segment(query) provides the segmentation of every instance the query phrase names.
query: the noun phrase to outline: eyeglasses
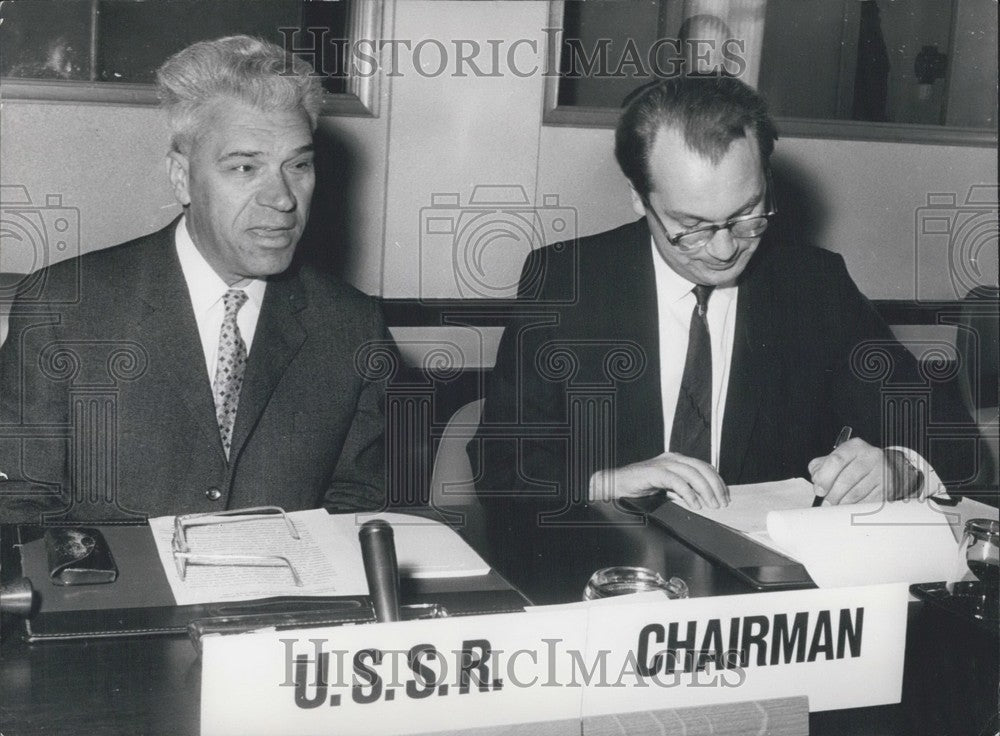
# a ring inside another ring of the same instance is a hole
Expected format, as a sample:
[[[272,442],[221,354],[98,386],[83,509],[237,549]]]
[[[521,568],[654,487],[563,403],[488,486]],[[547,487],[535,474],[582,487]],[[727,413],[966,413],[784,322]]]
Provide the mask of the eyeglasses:
[[[292,522],[281,507],[268,506],[189,514],[175,517],[172,541],[172,553],[178,575],[181,581],[185,581],[188,565],[229,565],[274,566],[287,567],[296,586],[301,588],[303,583],[293,564],[285,555],[275,555],[208,554],[192,552],[188,540],[186,530],[191,527],[201,525],[214,525],[250,521],[271,515],[280,515],[292,539],[299,540],[300,536]]]
[[[768,174],[765,201],[765,212],[749,214],[731,218],[722,223],[707,225],[685,230],[675,235],[670,234],[660,216],[650,203],[647,196],[644,202],[647,212],[651,213],[658,224],[668,242],[683,251],[690,251],[703,247],[709,243],[719,230],[729,230],[734,238],[747,239],[759,237],[766,231],[770,220],[777,212],[771,201],[771,189],[770,174]]]

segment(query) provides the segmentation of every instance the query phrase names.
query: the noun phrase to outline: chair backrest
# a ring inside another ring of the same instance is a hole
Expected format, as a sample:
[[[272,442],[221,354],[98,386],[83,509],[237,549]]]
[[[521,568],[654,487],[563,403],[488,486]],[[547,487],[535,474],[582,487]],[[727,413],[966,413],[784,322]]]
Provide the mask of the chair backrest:
[[[433,507],[464,505],[476,502],[476,495],[473,470],[466,449],[468,443],[474,436],[478,428],[484,400],[478,399],[464,405],[453,414],[443,432],[435,457],[431,481],[430,500]]]
[[[959,377],[965,398],[973,412],[986,407],[996,407],[998,403],[998,346],[1000,339],[1000,292],[997,287],[977,286],[965,297],[956,340],[956,345],[962,369]]]
[[[10,274],[0,272],[0,346],[5,341],[9,328],[9,319],[10,303],[15,292],[16,288],[24,276],[20,274]]]
[[[959,386],[970,413],[979,427],[984,451],[979,457],[978,477],[972,482],[977,486],[995,487],[1000,480],[1000,439],[997,434],[1000,417],[998,409],[998,385],[1000,378],[998,355],[1000,344],[1000,290],[994,286],[977,286],[964,298],[956,340],[956,347],[960,365]]]

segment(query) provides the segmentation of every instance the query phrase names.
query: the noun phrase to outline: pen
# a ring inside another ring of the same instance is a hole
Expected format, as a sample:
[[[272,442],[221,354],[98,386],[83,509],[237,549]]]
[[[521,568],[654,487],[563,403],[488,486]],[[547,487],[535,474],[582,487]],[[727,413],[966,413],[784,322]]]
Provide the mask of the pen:
[[[844,426],[840,431],[834,443],[833,448],[835,450],[842,444],[850,439],[852,432],[852,428],[849,426]],[[815,508],[821,506],[825,497],[823,496],[816,495],[812,503],[812,507]]]

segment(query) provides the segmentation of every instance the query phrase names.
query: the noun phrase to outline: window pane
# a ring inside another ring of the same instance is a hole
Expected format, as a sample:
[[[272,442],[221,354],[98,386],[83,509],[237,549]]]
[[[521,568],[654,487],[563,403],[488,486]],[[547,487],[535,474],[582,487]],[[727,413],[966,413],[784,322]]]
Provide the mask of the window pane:
[[[91,3],[87,1],[66,2],[62,0],[33,0],[29,2],[4,2],[0,7],[0,76],[19,78],[67,80],[89,80],[91,72],[90,43]]]
[[[640,85],[652,78],[650,52],[659,37],[665,3],[654,2],[630,3],[625,13],[620,3],[601,3],[569,2],[565,5],[560,67],[561,78],[558,90],[558,104],[567,105],[619,108],[626,97]],[[667,67],[668,48],[659,54],[661,64]]]
[[[293,38],[296,46],[312,51],[315,43],[324,47],[308,55],[308,60],[321,59],[325,90],[336,93],[346,91],[345,53],[349,2],[311,2],[303,0],[33,0],[0,3],[0,76],[33,79],[54,79],[151,84],[155,81],[155,71],[168,56],[197,41],[237,34],[255,35],[284,47],[294,29],[319,28],[315,35],[300,33]],[[92,18],[96,20],[96,30],[92,33]],[[92,37],[97,45],[91,48]]]
[[[208,2],[193,0],[177,0],[167,3],[135,2],[131,0],[100,0],[97,81],[114,82],[151,83],[155,81],[155,70],[167,57],[197,41],[242,33],[258,36],[281,45],[283,40],[278,28],[298,27],[300,14],[298,0],[215,0]]]
[[[830,119],[929,125],[954,125],[997,129],[997,6],[995,0],[883,0],[840,4],[822,0],[769,0],[766,6],[765,31],[759,86],[776,115],[799,118]]]

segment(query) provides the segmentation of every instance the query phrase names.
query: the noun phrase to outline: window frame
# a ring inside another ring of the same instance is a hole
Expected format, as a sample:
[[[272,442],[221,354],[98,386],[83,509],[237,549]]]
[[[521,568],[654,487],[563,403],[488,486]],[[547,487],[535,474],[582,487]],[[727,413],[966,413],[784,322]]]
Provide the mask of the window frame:
[[[146,84],[68,80],[29,79],[2,77],[0,81],[0,101],[25,101],[39,103],[64,103],[123,106],[155,106],[159,104],[154,85]],[[346,78],[346,93],[325,93],[321,110],[322,116],[348,116],[378,118],[380,113],[380,73],[377,69],[372,74],[361,75],[353,64]],[[360,39],[370,39],[376,44],[381,40],[386,16],[386,0],[351,0],[346,35],[351,44]]]
[[[993,129],[893,123],[879,123],[859,121],[826,119],[812,119],[774,116],[780,136],[792,138],[812,138],[952,145],[979,147],[997,147],[999,133]],[[542,121],[545,126],[593,128],[615,128],[620,114],[619,108],[584,106],[558,105],[560,74],[545,77],[545,83]],[[564,21],[564,0],[550,0],[548,29],[561,29]],[[548,69],[560,69],[560,47],[550,43],[546,51]]]

